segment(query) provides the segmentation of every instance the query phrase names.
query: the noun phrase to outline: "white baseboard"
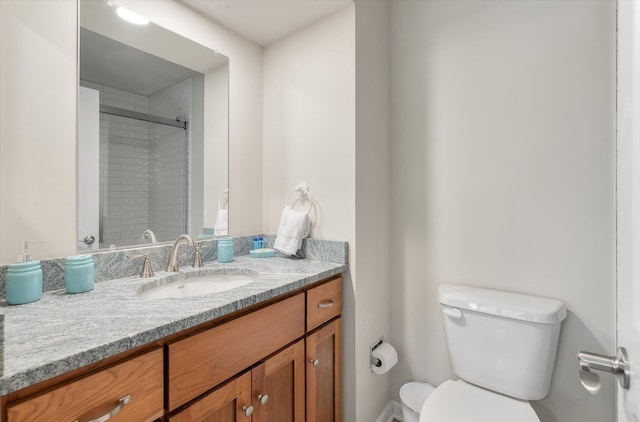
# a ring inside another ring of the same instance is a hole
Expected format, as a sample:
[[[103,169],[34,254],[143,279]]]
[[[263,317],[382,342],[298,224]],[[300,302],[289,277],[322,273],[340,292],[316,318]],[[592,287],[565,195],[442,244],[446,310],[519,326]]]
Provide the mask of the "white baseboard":
[[[396,401],[392,401],[392,416],[399,421],[403,421],[402,412],[402,405],[401,403]]]
[[[385,407],[383,411],[376,420],[375,422],[391,422],[395,419],[402,421],[402,409],[401,404],[395,401],[390,401]]]

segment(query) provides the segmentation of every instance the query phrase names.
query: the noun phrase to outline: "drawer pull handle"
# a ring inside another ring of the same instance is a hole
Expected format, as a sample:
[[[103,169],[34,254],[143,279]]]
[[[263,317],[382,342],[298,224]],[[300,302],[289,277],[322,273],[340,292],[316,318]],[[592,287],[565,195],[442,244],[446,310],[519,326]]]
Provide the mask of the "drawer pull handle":
[[[311,359],[310,362],[314,367],[317,367],[319,364],[319,359],[315,358],[316,359]]]
[[[321,302],[318,304],[318,308],[322,309],[324,308],[328,308],[332,307],[335,303],[335,299],[333,298],[328,301]]]
[[[122,410],[123,407],[129,404],[131,400],[130,395],[127,395],[119,400],[119,404],[108,413],[95,419],[86,422],[104,422],[110,419]],[[74,421],[78,422],[78,420]]]
[[[261,405],[266,405],[269,399],[269,396],[266,394],[259,394],[257,397]]]
[[[253,406],[249,405],[250,406],[244,405],[242,408],[243,411],[245,416],[250,417],[252,414],[254,409]]]

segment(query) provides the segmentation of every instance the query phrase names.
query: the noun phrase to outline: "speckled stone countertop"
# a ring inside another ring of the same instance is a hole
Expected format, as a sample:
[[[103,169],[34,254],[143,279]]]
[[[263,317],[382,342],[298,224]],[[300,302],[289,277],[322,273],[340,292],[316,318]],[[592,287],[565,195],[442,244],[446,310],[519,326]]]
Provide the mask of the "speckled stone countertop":
[[[225,271],[252,270],[258,273],[256,281],[228,291],[204,296],[170,299],[152,299],[138,295],[148,283],[160,283],[169,274],[158,270],[153,278],[128,277],[96,283],[93,291],[71,295],[62,290],[46,292],[40,301],[18,306],[3,306],[5,320],[4,361],[4,374],[0,379],[0,394],[7,394],[67,372],[149,343],[236,311],[343,272],[347,270],[347,264],[310,259],[279,258],[254,259],[244,255],[235,257],[233,262],[225,264],[210,261],[202,268],[181,267],[181,271],[187,275],[197,271]]]

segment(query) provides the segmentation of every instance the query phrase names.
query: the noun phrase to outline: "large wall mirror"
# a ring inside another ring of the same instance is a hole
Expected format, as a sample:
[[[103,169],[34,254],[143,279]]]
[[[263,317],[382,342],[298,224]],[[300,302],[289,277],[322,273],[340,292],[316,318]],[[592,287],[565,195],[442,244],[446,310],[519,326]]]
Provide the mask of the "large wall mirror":
[[[194,238],[228,234],[228,58],[216,52],[152,23],[137,25],[123,20],[116,12],[117,7],[104,0],[80,0],[78,140],[78,251],[121,247],[174,240],[180,233],[190,233]]]

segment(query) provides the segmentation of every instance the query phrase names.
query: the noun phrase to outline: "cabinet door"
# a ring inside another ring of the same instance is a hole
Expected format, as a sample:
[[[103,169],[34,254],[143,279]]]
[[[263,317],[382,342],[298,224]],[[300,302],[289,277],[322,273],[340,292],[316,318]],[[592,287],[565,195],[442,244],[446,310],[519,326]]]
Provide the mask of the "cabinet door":
[[[252,370],[253,392],[252,398],[254,406],[253,422],[304,422],[305,416],[305,409],[304,402],[305,398],[304,365],[304,340],[299,340]]]
[[[337,318],[306,337],[306,381],[307,391],[306,404],[307,408],[306,415],[306,422],[341,422],[341,352],[342,348],[341,341],[341,318]]]
[[[251,373],[247,372],[219,388],[210,393],[179,413],[168,418],[168,422],[238,422],[252,422],[251,413],[253,409],[251,406]]]

